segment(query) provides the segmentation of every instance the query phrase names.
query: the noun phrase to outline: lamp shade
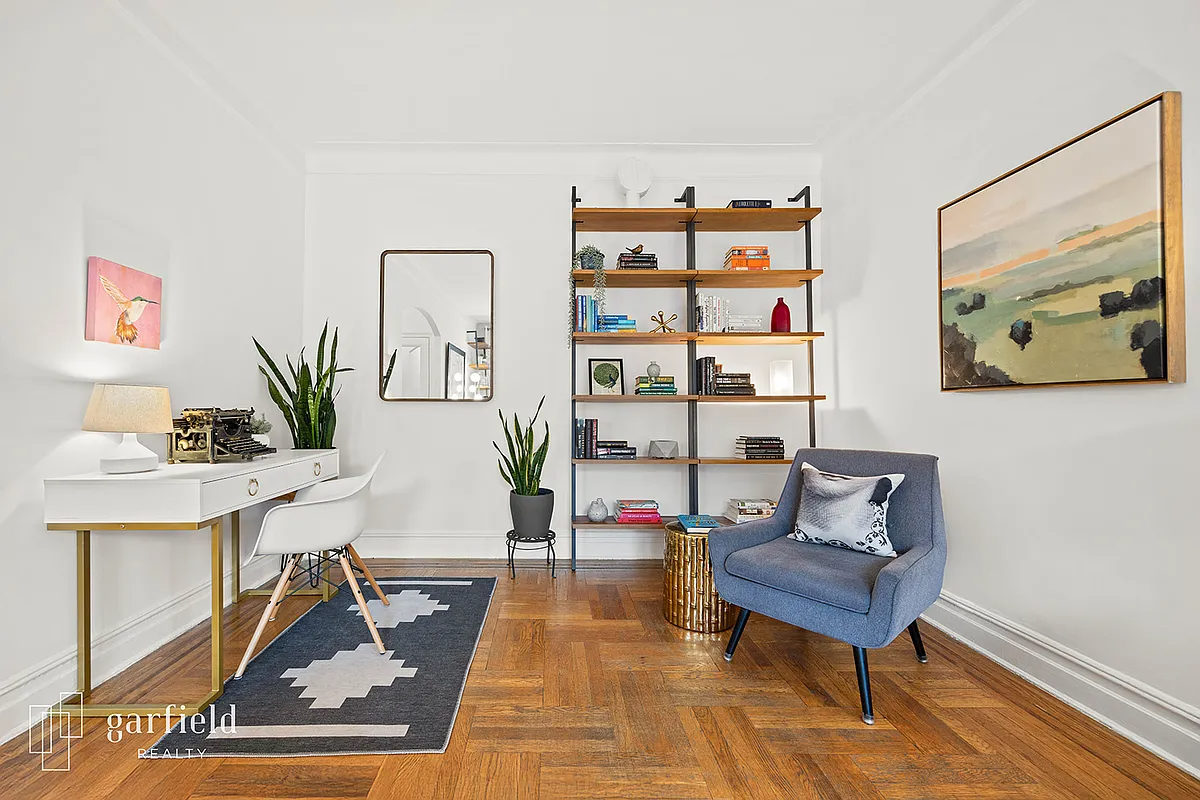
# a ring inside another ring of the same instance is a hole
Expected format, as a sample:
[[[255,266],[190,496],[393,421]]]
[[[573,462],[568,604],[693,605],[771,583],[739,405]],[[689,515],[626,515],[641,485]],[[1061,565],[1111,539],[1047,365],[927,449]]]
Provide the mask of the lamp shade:
[[[94,388],[85,415],[82,429],[88,431],[127,433],[171,433],[173,425],[169,394],[167,387],[98,384]]]

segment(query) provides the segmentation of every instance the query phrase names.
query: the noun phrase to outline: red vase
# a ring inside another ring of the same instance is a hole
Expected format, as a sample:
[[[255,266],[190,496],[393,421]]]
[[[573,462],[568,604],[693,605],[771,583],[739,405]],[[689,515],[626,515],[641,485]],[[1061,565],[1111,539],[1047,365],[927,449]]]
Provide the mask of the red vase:
[[[783,297],[779,297],[776,304],[773,309],[771,320],[771,331],[775,333],[782,332],[791,333],[791,323],[790,310],[784,301]]]

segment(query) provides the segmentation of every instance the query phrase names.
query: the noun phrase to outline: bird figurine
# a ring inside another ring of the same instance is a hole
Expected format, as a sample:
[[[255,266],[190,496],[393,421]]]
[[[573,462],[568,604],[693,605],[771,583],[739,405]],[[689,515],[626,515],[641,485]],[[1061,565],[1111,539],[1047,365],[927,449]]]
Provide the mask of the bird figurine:
[[[148,304],[159,304],[137,295],[131,300],[109,279],[101,275],[99,279],[105,291],[117,305],[121,311],[116,320],[116,334],[120,342],[130,344],[134,343],[139,334],[135,324],[140,319]]]
[[[639,243],[639,244],[632,248],[624,248],[632,254],[637,255],[643,253],[644,245]]]
[[[651,321],[657,324],[652,332],[668,334],[677,332],[673,328],[669,327],[669,323],[674,321],[678,318],[678,314],[674,314],[669,318],[664,320],[665,314],[661,309],[657,315],[651,315]]]

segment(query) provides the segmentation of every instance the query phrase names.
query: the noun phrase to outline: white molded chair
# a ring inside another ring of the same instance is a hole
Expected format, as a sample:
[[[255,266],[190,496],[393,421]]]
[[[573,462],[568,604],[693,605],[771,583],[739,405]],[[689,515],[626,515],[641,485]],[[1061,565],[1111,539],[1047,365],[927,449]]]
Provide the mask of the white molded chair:
[[[301,557],[309,553],[318,554],[323,561],[337,559],[359,606],[379,652],[384,653],[385,649],[354,574],[354,566],[362,572],[383,604],[389,606],[389,601],[351,544],[362,534],[367,519],[369,490],[372,479],[386,453],[381,455],[367,473],[359,476],[330,480],[299,490],[293,502],[272,508],[266,514],[252,555],[285,555],[289,559],[270,598],[234,677],[241,678],[268,622],[274,619],[277,608],[284,598],[287,587],[294,577]],[[324,562],[317,569],[323,573]]]

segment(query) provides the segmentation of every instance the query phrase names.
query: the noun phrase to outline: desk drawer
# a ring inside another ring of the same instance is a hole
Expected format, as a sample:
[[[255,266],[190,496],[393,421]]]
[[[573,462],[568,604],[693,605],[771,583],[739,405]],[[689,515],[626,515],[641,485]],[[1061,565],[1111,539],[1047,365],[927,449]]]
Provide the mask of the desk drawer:
[[[328,453],[321,456],[315,456],[288,466],[289,478],[290,487],[304,486],[331,478],[335,478],[338,474],[338,457],[336,453]]]
[[[203,515],[207,518],[223,513],[231,509],[238,508],[275,497],[289,490],[291,484],[287,469],[263,469],[256,472],[204,483],[201,490],[201,504]]]

